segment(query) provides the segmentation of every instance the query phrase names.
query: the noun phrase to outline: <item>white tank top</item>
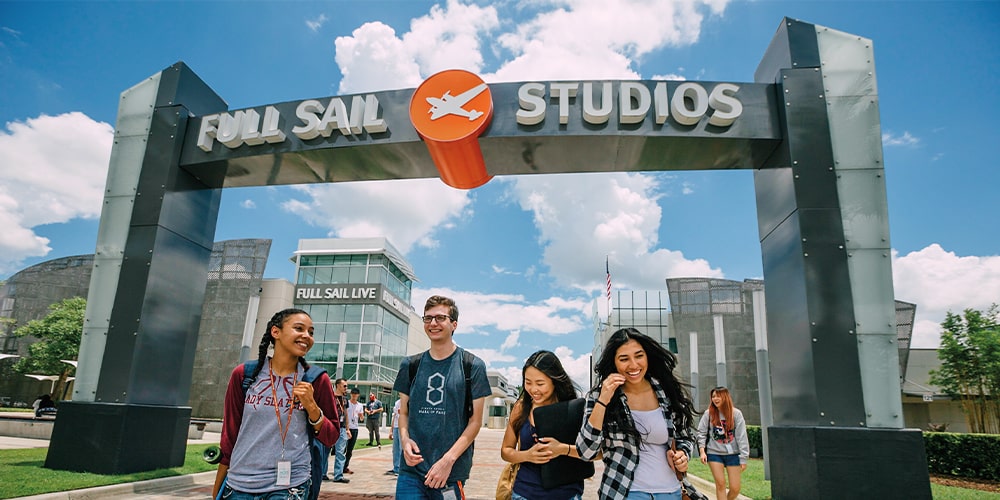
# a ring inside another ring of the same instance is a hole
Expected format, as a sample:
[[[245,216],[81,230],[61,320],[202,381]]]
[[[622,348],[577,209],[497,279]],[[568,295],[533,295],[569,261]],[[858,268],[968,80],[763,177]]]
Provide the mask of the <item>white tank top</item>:
[[[634,474],[633,482],[630,491],[639,491],[649,493],[667,493],[679,490],[681,486],[673,469],[669,466],[666,454],[670,448],[671,430],[664,418],[661,410],[658,408],[650,411],[632,411],[633,420],[642,439],[639,452],[639,462]]]

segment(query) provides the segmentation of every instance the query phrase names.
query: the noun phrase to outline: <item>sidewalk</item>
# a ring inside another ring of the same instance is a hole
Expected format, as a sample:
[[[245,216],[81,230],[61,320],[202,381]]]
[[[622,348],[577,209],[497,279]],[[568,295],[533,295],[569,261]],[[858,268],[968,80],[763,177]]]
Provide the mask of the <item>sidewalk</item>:
[[[215,476],[215,471],[204,473],[132,483],[26,497],[19,497],[26,500],[82,500],[101,499],[130,500],[134,499],[167,500],[182,498],[210,499]],[[344,476],[351,481],[347,484],[324,481],[321,488],[320,500],[353,500],[379,498],[393,498],[395,487],[395,477],[384,473],[392,468],[392,446],[383,444],[381,450],[374,448],[355,450],[350,467],[355,473]],[[500,458],[500,447],[504,431],[483,428],[476,439],[474,464],[465,492],[468,500],[490,500],[495,498],[496,483],[504,463]],[[48,441],[16,438],[0,437],[0,448],[31,447],[48,447]],[[596,473],[594,477],[586,481],[583,498],[587,500],[596,500],[600,478],[604,467],[601,462],[595,462]],[[693,476],[688,476],[698,490],[714,500],[714,487],[709,482]],[[191,444],[217,442],[220,434],[206,432],[202,440],[188,440]],[[329,465],[332,472],[332,458]]]

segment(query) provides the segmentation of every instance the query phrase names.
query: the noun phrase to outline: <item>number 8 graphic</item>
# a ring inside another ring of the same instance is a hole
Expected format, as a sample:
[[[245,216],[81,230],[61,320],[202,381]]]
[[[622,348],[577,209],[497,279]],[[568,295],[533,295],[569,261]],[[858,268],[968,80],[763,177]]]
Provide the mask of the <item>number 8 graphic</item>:
[[[444,392],[445,378],[441,373],[436,373],[428,377],[427,384],[428,387],[426,395],[426,401],[433,406],[441,405],[444,399]]]

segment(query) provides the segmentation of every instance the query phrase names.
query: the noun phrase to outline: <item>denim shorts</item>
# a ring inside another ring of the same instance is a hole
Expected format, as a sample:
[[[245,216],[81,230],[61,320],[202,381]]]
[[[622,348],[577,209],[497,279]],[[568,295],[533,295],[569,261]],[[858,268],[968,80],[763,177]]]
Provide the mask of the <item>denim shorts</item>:
[[[708,462],[714,462],[721,463],[727,467],[738,467],[741,465],[740,462],[739,455],[735,454],[729,455],[722,455],[706,453]]]

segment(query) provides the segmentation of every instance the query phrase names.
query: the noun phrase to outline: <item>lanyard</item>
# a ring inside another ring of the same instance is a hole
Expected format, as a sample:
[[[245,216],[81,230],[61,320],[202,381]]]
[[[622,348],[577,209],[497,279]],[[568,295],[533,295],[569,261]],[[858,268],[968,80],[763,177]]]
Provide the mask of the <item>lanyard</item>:
[[[278,427],[282,445],[281,458],[284,459],[284,446],[285,440],[291,421],[294,405],[289,397],[289,406],[288,417],[284,428],[282,428],[281,418],[278,407],[278,399],[275,387],[275,376],[270,363],[268,363],[272,394],[274,401],[274,405]],[[297,379],[298,371],[296,365],[292,387],[297,386]]]

